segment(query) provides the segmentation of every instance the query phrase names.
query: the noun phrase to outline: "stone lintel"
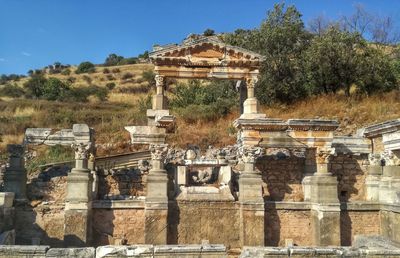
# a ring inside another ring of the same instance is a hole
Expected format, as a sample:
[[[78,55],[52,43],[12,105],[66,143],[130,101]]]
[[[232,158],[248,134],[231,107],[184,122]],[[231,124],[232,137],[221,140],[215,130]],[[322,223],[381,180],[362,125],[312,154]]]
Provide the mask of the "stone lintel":
[[[397,132],[383,134],[382,139],[382,140],[385,150],[396,151],[400,150],[400,131],[396,131]],[[400,126],[399,129],[400,130]]]
[[[334,120],[312,119],[290,119],[287,121],[288,129],[291,130],[310,131],[308,130],[316,131],[335,131],[339,126],[339,125],[338,121]]]
[[[340,212],[341,208],[340,203],[327,203],[321,204],[315,203],[311,203],[311,210],[314,210],[324,212]]]
[[[92,203],[90,202],[70,201],[66,201],[65,204],[65,210],[87,210],[91,208],[92,207]]]
[[[131,140],[132,144],[138,143],[139,144],[163,143],[165,142],[166,134],[166,130],[165,128],[161,128],[154,126],[126,126],[125,129],[129,132],[131,136]]]
[[[368,138],[374,138],[382,136],[383,134],[392,133],[400,130],[400,118],[396,119],[387,121],[369,126],[364,128],[363,131],[363,135]]]
[[[349,154],[356,155],[367,154],[371,153],[372,149],[372,146],[370,140],[363,137],[355,136],[335,136],[333,139],[332,146],[335,150],[336,155],[337,154]]]
[[[151,200],[146,200],[145,205],[145,209],[148,210],[167,210],[168,208],[168,200],[167,202],[163,201]]]
[[[143,195],[143,199],[135,200],[96,200],[92,202],[92,208],[95,209],[102,209],[106,208],[115,209],[144,209],[145,207],[145,198]]]
[[[242,118],[236,119],[233,123],[234,126],[239,129],[252,129],[270,131],[285,131],[288,127],[285,121],[280,119],[268,118],[264,117],[261,117],[257,118]]]

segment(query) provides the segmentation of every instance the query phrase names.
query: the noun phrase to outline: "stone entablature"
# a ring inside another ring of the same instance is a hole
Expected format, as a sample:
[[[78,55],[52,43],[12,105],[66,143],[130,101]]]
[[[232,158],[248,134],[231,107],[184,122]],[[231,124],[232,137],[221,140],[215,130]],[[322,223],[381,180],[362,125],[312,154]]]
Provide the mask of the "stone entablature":
[[[372,125],[360,130],[360,133],[364,136],[368,138],[374,138],[379,137],[385,134],[392,133],[398,131],[400,131],[400,119],[396,119],[394,120],[386,121],[384,122]]]

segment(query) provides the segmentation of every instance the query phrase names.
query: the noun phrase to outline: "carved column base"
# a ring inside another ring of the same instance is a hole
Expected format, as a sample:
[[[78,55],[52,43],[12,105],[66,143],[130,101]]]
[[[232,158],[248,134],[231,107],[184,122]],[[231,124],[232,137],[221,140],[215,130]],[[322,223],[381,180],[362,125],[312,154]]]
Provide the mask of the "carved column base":
[[[242,202],[263,202],[262,189],[262,179],[261,175],[254,173],[244,173],[240,175],[239,182],[239,201]]]
[[[240,175],[239,182],[239,192],[240,214],[240,230],[241,246],[264,246],[264,215],[265,213],[264,202],[262,194],[262,178],[260,174],[254,173],[244,173]]]
[[[91,245],[92,227],[91,223],[92,219],[91,203],[92,191],[92,184],[93,180],[89,169],[80,169],[74,168],[69,174],[67,178],[67,192],[65,212],[64,219],[65,219],[64,238],[65,247],[82,247]]]
[[[78,209],[72,207],[66,208],[64,218],[65,219],[64,226],[65,224],[64,231],[64,243],[66,247],[83,247],[91,245],[92,227],[91,223],[92,219],[92,213],[90,208],[90,204],[85,207],[81,207]]]
[[[166,245],[167,243],[168,223],[167,218],[168,220],[168,202],[161,202],[147,201],[146,199],[145,210],[145,244]]]
[[[313,239],[313,245],[318,246],[340,246],[341,243],[340,238],[340,204],[339,203],[335,204],[326,204],[322,205],[318,204],[313,204],[311,211],[311,224]]]

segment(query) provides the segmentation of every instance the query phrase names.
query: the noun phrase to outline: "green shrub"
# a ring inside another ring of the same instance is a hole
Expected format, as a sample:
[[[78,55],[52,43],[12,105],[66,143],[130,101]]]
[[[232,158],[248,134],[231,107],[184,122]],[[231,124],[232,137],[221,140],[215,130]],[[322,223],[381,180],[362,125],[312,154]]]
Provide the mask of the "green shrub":
[[[87,83],[90,85],[92,82],[92,78],[87,75],[83,75],[82,79]]]
[[[120,69],[118,68],[114,68],[110,71],[113,73],[120,73]]]
[[[103,74],[109,74],[110,72],[110,70],[108,68],[104,68],[103,70]]]
[[[61,74],[67,76],[71,74],[71,70],[67,68],[67,69],[62,70]]]
[[[85,61],[87,62],[83,62],[80,64],[75,72],[76,74],[87,73],[91,73],[95,72],[95,68],[94,64],[91,63],[91,62]]]
[[[150,86],[155,86],[156,84],[155,77],[155,73],[151,70],[147,70],[142,72],[142,77],[149,85]]]
[[[229,114],[231,110],[238,102],[238,94],[235,90],[234,82],[226,81],[211,81],[209,85],[203,85],[199,80],[191,80],[188,85],[184,84],[178,84],[176,88],[175,95],[171,102],[172,109],[179,114],[182,118],[188,122],[194,122],[198,120],[202,120],[211,121]]]
[[[42,98],[46,99],[47,100],[51,100],[56,101],[54,100],[63,101],[68,94],[69,89],[70,91],[69,85],[56,78],[49,78],[44,85],[42,92],[43,92]]]
[[[6,85],[1,88],[0,89],[0,96],[3,96],[16,98],[21,97],[25,94],[24,90],[16,85],[14,85],[7,83]]]
[[[115,77],[111,74],[107,74],[106,77],[108,80],[115,80]]]
[[[123,74],[121,78],[124,80],[130,79],[134,77],[135,76],[131,73],[129,72],[127,72]]]
[[[27,96],[29,97],[38,98],[42,97],[44,93],[43,93],[45,82],[46,84],[47,80],[43,75],[33,75],[28,81],[23,84],[25,85],[23,85],[27,92]]]
[[[76,82],[76,78],[71,76],[67,78],[66,81],[72,84]]]
[[[112,90],[116,87],[116,84],[114,82],[110,82],[106,84],[106,88],[111,91]]]

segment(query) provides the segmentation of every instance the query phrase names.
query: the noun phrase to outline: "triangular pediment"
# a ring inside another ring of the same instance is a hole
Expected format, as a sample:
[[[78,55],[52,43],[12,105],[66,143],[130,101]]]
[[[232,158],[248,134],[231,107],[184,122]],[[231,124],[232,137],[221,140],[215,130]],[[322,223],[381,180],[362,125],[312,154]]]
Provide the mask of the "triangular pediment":
[[[216,37],[201,37],[200,39],[194,40],[178,45],[169,45],[165,47],[160,47],[151,53],[150,52],[150,57],[153,63],[157,65],[164,64],[169,64],[173,63],[177,64],[191,66],[189,65],[202,66],[225,66],[231,64],[255,66],[259,65],[262,60],[262,56],[257,53],[238,47],[227,45]]]

